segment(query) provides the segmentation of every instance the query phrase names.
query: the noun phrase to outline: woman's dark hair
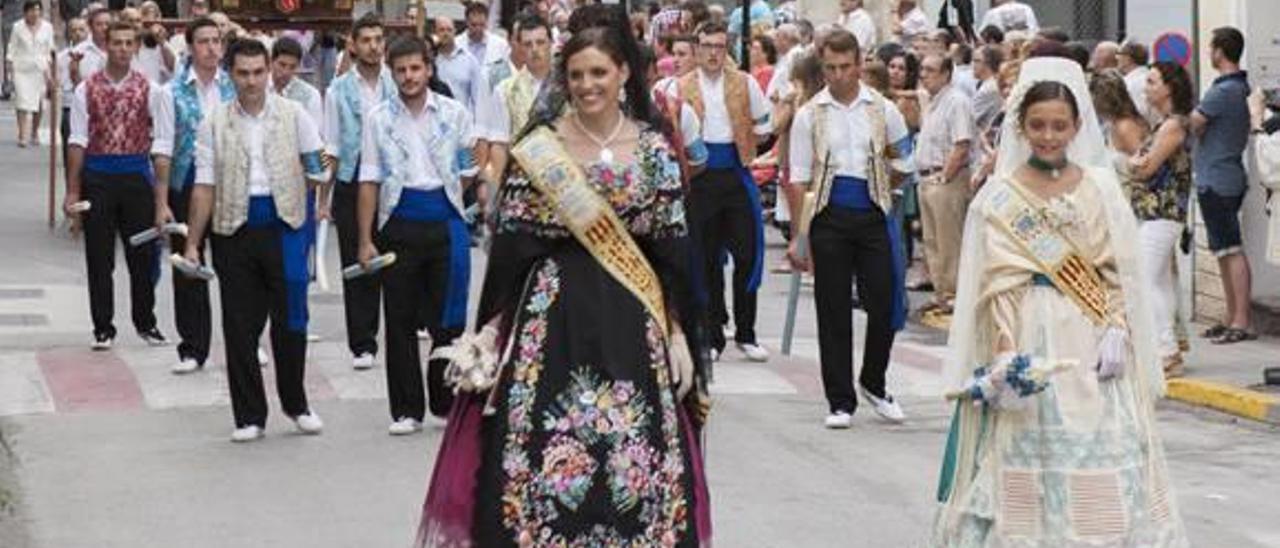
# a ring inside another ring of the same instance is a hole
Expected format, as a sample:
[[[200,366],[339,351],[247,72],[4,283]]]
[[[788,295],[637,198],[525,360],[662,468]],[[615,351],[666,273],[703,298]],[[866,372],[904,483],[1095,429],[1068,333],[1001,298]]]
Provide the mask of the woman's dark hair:
[[[826,85],[820,57],[816,52],[810,52],[797,57],[791,66],[790,79],[801,81],[805,85],[806,100],[819,92]]]
[[[1089,89],[1096,109],[1100,118],[1112,121],[1124,119],[1142,120],[1142,118],[1129,93],[1123,77],[1117,69],[1109,69],[1093,76],[1090,82]]]
[[[998,45],[1004,43],[1005,34],[1000,27],[993,25],[988,25],[981,30],[980,35],[984,44],[991,45]]]
[[[777,50],[772,39],[765,35],[759,35],[752,38],[752,43],[758,43],[765,55],[765,58],[768,65],[774,65],[777,61]]]
[[[1052,81],[1040,81],[1032,85],[1027,91],[1017,109],[1019,123],[1025,123],[1027,113],[1032,106],[1039,103],[1050,101],[1065,101],[1069,106],[1073,116],[1078,122],[1080,114],[1077,99],[1068,86],[1060,82]]]
[[[629,28],[629,18],[621,5],[591,4],[574,10],[569,23],[571,37],[561,50],[557,58],[553,89],[544,91],[548,95],[535,101],[534,111],[527,126],[519,132],[516,141],[538,126],[553,124],[560,115],[568,99],[567,63],[572,56],[588,48],[595,48],[607,54],[616,64],[630,67],[630,76],[624,86],[627,99],[622,107],[625,114],[670,136],[670,128],[665,118],[661,116],[654,105],[646,79],[646,70],[639,45],[632,33],[617,30]]]
[[[1159,72],[1162,81],[1169,88],[1172,105],[1172,113],[1182,115],[1189,115],[1194,108],[1195,96],[1192,82],[1186,70],[1179,64],[1168,61],[1161,61],[1152,65],[1152,69]]]
[[[919,85],[920,62],[916,56],[910,52],[905,50],[885,61],[887,67],[895,59],[902,58],[907,70],[906,80],[902,89],[911,90],[916,89]]]

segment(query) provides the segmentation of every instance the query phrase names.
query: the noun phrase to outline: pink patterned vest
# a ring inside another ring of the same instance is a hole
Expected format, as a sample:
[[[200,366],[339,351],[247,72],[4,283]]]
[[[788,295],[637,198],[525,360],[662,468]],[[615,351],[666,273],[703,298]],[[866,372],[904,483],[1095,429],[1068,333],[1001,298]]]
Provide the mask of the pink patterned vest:
[[[149,153],[152,137],[152,122],[148,105],[150,89],[149,81],[139,72],[133,70],[118,86],[113,84],[103,70],[93,75],[86,83],[85,89],[88,115],[88,141],[87,154],[92,155],[130,155],[145,154]]]

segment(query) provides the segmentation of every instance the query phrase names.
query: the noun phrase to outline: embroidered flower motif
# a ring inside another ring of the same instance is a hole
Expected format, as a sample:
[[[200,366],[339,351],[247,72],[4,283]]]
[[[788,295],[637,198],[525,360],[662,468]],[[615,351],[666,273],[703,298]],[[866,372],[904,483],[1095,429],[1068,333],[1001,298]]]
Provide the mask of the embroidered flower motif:
[[[587,451],[586,446],[574,437],[563,435],[555,435],[543,451],[543,463],[541,472],[538,478],[540,494],[551,497],[570,510],[576,510],[585,498],[592,483],[591,477],[595,472],[598,465]]]
[[[1057,230],[1063,230],[1074,229],[1081,221],[1081,215],[1073,202],[1062,196],[1057,196],[1048,201],[1045,207],[1041,210],[1041,214],[1050,227]]]

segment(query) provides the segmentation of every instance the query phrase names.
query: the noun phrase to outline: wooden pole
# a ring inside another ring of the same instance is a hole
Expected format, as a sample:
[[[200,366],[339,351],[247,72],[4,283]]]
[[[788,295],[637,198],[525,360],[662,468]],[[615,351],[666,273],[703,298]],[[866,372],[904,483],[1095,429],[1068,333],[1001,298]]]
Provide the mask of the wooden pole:
[[[52,231],[55,227],[57,162],[59,146],[59,123],[60,107],[59,103],[61,89],[55,76],[52,86],[49,91],[50,99],[50,112],[48,116],[50,132],[50,145],[48,179],[47,228]],[[51,69],[56,76],[57,71],[57,52],[53,51],[51,55]],[[33,131],[38,135],[38,128],[32,127]]]

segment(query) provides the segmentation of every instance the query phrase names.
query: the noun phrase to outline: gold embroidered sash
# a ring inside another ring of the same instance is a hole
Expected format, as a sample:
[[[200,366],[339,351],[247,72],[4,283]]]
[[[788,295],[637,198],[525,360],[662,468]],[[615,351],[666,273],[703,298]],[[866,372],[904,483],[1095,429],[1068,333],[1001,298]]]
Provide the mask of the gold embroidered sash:
[[[666,336],[668,328],[664,299],[658,277],[636,243],[610,205],[589,186],[585,171],[575,162],[551,129],[540,126],[512,147],[511,154],[528,175],[533,185],[550,200],[560,219],[578,240],[613,277],[636,297],[653,317]]]
[[[1095,267],[1086,260],[1071,241],[1057,229],[1052,226],[1043,209],[1033,205],[1012,181],[994,190],[989,201],[997,226],[1009,235],[1028,255],[1053,282],[1056,288],[1078,305],[1082,312],[1097,325],[1108,324],[1109,299],[1100,275]]]

